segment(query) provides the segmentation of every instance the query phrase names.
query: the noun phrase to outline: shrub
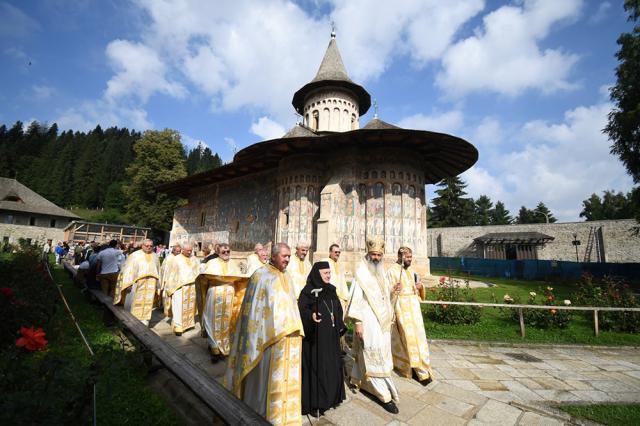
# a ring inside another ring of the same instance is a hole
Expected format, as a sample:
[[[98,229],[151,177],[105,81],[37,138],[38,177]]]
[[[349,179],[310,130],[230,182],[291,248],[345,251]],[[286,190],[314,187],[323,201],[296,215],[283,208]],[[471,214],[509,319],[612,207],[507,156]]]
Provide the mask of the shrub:
[[[476,306],[450,305],[434,305],[434,309],[430,311],[429,316],[434,321],[445,324],[475,324],[480,320],[481,312],[481,308]],[[443,301],[460,302],[476,302],[475,296],[472,290],[470,289],[468,279],[462,287],[461,281],[450,278],[441,277],[438,287],[435,289],[437,300]]]
[[[523,309],[523,317],[525,324],[533,327],[542,329],[559,328],[567,328],[571,318],[571,314],[569,311],[557,309]],[[527,301],[522,304],[535,305],[557,306],[566,305],[570,305],[572,301],[568,300],[561,301],[556,300],[552,287],[547,286],[543,291],[543,296],[539,296],[536,292],[530,292]],[[514,321],[519,321],[519,311],[515,309],[510,309],[509,315]],[[520,297],[514,299],[505,295],[505,303],[509,304],[513,303],[520,304]]]
[[[623,279],[615,277],[606,276],[599,282],[595,281],[591,274],[584,273],[578,283],[575,298],[576,302],[582,305],[589,306],[616,307],[636,308],[640,307],[628,283]],[[640,331],[640,312],[605,312],[599,311],[599,325],[602,330],[609,330],[634,333]],[[591,316],[590,312],[586,314]]]

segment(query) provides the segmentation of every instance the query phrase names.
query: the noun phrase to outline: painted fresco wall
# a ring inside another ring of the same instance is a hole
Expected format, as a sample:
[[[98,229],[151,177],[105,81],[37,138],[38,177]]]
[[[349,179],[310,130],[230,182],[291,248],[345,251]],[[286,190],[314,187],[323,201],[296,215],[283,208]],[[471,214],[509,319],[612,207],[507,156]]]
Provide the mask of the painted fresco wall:
[[[272,171],[195,189],[191,193],[187,205],[175,211],[171,236],[171,244],[177,241],[183,243],[189,241],[204,245],[215,242],[229,243],[234,251],[250,251],[257,242],[264,244],[273,240],[277,207],[277,195],[275,173]]]

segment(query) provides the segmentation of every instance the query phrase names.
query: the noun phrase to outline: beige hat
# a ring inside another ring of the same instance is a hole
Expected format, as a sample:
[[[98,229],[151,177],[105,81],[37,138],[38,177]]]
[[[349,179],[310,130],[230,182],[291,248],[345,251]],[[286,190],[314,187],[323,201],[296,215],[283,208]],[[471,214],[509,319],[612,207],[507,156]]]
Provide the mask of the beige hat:
[[[371,239],[367,240],[366,244],[367,246],[367,252],[370,253],[378,253],[383,254],[384,252],[385,244],[384,240],[375,238],[377,239]]]

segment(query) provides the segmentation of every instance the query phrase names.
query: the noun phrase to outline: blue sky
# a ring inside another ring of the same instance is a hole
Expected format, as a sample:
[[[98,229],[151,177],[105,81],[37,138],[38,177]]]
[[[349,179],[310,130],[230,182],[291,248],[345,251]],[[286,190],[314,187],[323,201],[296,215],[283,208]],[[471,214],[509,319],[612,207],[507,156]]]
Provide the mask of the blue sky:
[[[403,127],[448,132],[468,139],[480,152],[480,161],[463,175],[470,196],[489,195],[494,201],[503,200],[514,215],[522,204],[531,208],[543,200],[560,220],[578,220],[582,200],[609,188],[627,192],[633,184],[619,161],[609,154],[609,142],[601,132],[611,107],[607,88],[615,82],[616,38],[630,27],[620,1],[570,0],[459,0],[383,1],[361,0],[252,1],[68,0],[0,1],[0,122],[11,126],[16,120],[55,122],[63,129],[88,130],[99,124],[124,126],[138,130],[172,128],[179,131],[188,147],[203,141],[229,162],[235,150],[261,140],[280,136],[297,121],[290,101],[295,90],[313,78],[329,40],[330,22],[336,23],[338,45],[351,78],[366,87],[379,106],[379,118]],[[361,119],[361,126],[372,118],[373,109]]]

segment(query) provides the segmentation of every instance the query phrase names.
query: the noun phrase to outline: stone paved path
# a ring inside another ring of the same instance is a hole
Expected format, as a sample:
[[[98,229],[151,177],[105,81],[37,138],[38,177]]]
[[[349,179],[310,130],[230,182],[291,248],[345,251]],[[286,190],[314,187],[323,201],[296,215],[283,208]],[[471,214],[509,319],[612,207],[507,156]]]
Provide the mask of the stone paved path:
[[[467,344],[452,342],[432,342],[431,347],[432,364],[436,381],[425,387],[415,381],[395,376],[394,380],[400,392],[399,414],[391,415],[362,393],[347,390],[347,401],[337,408],[329,411],[318,421],[313,418],[313,424],[332,425],[483,425],[553,425],[570,424],[570,417],[553,407],[553,403],[572,402],[586,403],[603,402],[640,402],[640,350],[632,348],[520,345]],[[155,313],[151,323],[152,329],[214,379],[220,380],[226,367],[223,361],[212,365],[207,351],[205,339],[201,338],[199,326],[180,337],[174,335],[167,320]]]

